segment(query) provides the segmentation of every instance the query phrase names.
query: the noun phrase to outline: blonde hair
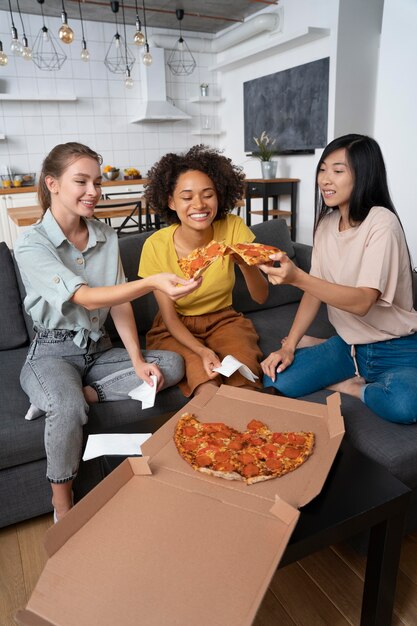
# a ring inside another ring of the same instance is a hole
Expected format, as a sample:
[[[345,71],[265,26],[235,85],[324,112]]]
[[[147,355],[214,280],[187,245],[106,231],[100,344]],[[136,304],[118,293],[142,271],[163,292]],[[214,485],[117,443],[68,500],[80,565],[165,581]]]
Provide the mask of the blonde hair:
[[[70,164],[75,160],[82,157],[88,157],[94,159],[100,166],[104,160],[100,155],[88,147],[80,143],[74,142],[69,142],[55,146],[45,158],[43,162],[41,172],[39,177],[38,192],[38,199],[44,213],[51,205],[51,194],[46,184],[45,180],[46,176],[51,176],[57,179],[61,176]]]

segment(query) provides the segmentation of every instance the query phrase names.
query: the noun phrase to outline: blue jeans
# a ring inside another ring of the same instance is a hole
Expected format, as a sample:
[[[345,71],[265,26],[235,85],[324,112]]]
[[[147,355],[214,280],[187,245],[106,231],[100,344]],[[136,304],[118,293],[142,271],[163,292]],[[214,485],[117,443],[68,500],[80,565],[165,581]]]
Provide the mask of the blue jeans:
[[[83,425],[87,424],[89,407],[83,395],[83,386],[90,385],[97,391],[100,401],[111,401],[130,398],[127,393],[143,382],[137,377],[126,349],[112,348],[111,342],[107,335],[102,336],[97,342],[89,341],[87,347],[82,349],[75,345],[72,339],[75,333],[65,330],[39,331],[31,344],[20,378],[21,385],[33,404],[46,413],[45,426],[45,446],[47,458],[47,476],[50,482],[63,483],[73,479],[77,472],[82,451],[83,433]],[[184,375],[184,366],[182,357],[172,351],[143,351],[146,362],[157,364],[163,374],[166,387],[176,384]]]
[[[355,346],[359,374],[367,381],[362,392],[362,401],[379,416],[391,422],[409,424],[417,422],[417,333],[400,338]],[[278,373],[274,383],[270,377],[265,375],[263,381],[265,387],[273,386],[283,395],[294,398],[301,397],[355,376],[355,366],[350,346],[337,335],[316,346],[297,349],[293,363],[283,373]]]

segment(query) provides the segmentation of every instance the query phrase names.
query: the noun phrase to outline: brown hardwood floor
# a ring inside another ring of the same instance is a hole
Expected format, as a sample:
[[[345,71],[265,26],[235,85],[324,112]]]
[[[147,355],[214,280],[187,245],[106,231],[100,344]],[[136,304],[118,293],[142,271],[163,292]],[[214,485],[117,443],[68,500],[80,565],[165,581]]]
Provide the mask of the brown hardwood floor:
[[[276,572],[258,612],[253,626],[355,626],[359,624],[365,558],[346,543],[328,548]],[[15,626],[14,612],[25,605],[34,587],[46,560],[42,542],[44,532],[52,523],[52,515],[46,515],[0,530],[0,626]],[[404,538],[397,589],[393,626],[417,626],[417,532]]]

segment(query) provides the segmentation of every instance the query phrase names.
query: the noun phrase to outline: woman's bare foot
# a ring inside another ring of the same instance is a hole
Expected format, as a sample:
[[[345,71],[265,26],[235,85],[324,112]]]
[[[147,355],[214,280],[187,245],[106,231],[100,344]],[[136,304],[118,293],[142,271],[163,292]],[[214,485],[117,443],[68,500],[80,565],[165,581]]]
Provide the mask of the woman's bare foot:
[[[318,338],[312,336],[304,335],[303,336],[298,343],[296,347],[298,349],[299,348],[310,347],[317,345],[326,341],[326,339]],[[283,345],[288,337],[284,337],[281,341]]]
[[[354,377],[327,387],[327,389],[347,394],[356,397],[360,399],[363,387],[366,383],[365,379],[360,376],[354,376]]]
[[[326,339],[313,337],[313,336],[304,335],[300,340],[298,344],[297,345],[297,349],[299,348],[310,347],[321,344],[322,343],[326,341]]]
[[[88,404],[93,404],[98,402],[98,396],[96,391],[90,386],[86,386],[84,387],[83,388],[83,392],[85,399],[86,400]]]

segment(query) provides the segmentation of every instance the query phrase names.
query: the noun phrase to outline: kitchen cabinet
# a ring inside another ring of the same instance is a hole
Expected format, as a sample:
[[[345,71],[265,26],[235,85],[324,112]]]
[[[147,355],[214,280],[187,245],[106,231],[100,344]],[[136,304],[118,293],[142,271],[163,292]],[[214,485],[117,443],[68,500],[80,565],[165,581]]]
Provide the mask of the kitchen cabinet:
[[[10,248],[12,248],[14,242],[18,235],[23,229],[16,226],[9,218],[7,214],[7,208],[37,205],[38,203],[37,193],[33,192],[28,193],[10,194],[0,195],[0,241],[5,241]]]

